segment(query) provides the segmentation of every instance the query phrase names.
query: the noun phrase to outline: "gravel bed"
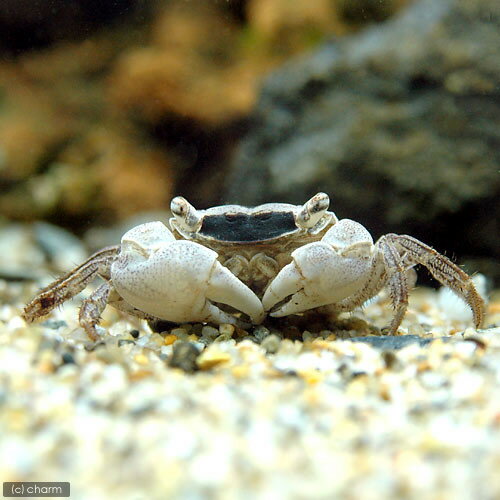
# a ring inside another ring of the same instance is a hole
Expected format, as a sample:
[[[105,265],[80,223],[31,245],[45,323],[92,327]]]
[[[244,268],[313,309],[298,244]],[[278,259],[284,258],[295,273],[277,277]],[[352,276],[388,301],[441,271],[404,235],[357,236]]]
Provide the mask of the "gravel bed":
[[[71,498],[80,499],[312,499],[342,498],[351,499],[499,499],[500,493],[500,292],[492,292],[484,330],[475,331],[464,307],[442,291],[418,289],[412,293],[410,307],[397,337],[384,335],[393,311],[383,295],[361,311],[334,319],[313,315],[266,324],[245,331],[232,327],[195,324],[152,326],[108,308],[102,320],[102,342],[91,343],[76,321],[81,296],[63,306],[40,324],[26,325],[19,316],[21,306],[38,288],[32,282],[0,280],[0,477],[5,481],[71,481]]]

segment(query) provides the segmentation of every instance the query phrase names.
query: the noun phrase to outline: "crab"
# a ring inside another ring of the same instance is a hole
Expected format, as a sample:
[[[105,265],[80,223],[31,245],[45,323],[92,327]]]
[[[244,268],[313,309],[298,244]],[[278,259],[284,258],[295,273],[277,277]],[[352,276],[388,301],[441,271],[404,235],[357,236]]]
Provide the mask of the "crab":
[[[281,317],[327,307],[330,312],[338,313],[357,309],[387,286],[394,309],[394,315],[389,328],[389,334],[396,334],[407,309],[409,291],[415,280],[413,267],[420,264],[426,267],[437,281],[451,289],[469,305],[477,329],[482,325],[485,304],[469,276],[450,260],[416,238],[406,235],[386,234],[374,242],[369,232],[359,223],[349,219],[339,219],[329,209],[329,196],[319,192],[303,205],[271,203],[249,208],[237,205],[225,205],[197,211],[183,196],[172,199],[169,227],[158,221],[138,225],[124,234],[120,245],[107,247],[95,253],[80,265],[39,292],[24,309],[23,316],[27,322],[35,321],[80,292],[98,276],[104,281],[83,303],[79,315],[79,322],[93,341],[99,340],[98,322],[107,304],[134,316],[148,320],[164,320],[175,323],[194,322],[228,323],[244,327],[250,324],[260,324],[266,316]]]

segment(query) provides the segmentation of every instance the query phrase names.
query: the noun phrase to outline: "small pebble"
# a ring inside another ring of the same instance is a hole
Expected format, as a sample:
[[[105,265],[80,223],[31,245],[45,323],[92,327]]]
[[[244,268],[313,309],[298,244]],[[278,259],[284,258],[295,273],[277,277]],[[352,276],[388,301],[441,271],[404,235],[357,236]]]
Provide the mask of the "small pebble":
[[[198,367],[196,363],[196,360],[200,353],[200,349],[192,342],[177,341],[173,345],[173,352],[168,362],[169,366],[181,369],[186,372],[194,372]]]
[[[151,336],[150,341],[158,346],[162,346],[164,343],[164,336],[161,335],[157,333],[153,333]]]
[[[173,334],[166,334],[164,338],[164,344],[166,345],[170,345],[177,341],[179,337],[177,335]]]
[[[214,340],[214,342],[224,342],[232,339],[232,336],[228,334],[224,334],[217,336]]]
[[[305,330],[302,335],[302,338],[303,342],[309,342],[313,340],[313,339],[317,337],[318,336],[314,334],[309,331]]]
[[[204,325],[201,331],[201,336],[206,338],[215,339],[220,334],[218,329],[208,325]]]
[[[189,331],[183,328],[175,328],[170,331],[170,335],[174,335],[175,336],[181,340],[187,340],[189,332]]]
[[[261,342],[270,334],[270,330],[262,325],[258,325],[260,326],[255,327],[253,331],[253,335],[257,340],[259,343]]]
[[[134,360],[139,364],[141,365],[145,365],[149,363],[149,361],[148,357],[143,354],[138,354],[134,356]]]
[[[221,335],[227,337],[228,339],[232,337],[235,331],[235,329],[234,325],[225,323],[227,324],[221,324],[219,327],[219,331]]]
[[[62,360],[63,364],[74,364],[76,363],[74,357],[71,353],[67,352],[66,352],[62,354]]]
[[[272,354],[276,353],[279,349],[281,341],[281,339],[275,334],[270,334],[262,340],[261,344],[262,348],[264,348],[266,352]]]
[[[192,327],[189,333],[199,336],[201,336],[201,333],[204,326],[202,323],[195,323]]]
[[[203,370],[207,370],[212,368],[217,365],[230,361],[231,357],[229,353],[222,350],[219,346],[221,344],[216,344],[214,343],[207,347],[200,355],[197,359],[196,362],[199,368]]]

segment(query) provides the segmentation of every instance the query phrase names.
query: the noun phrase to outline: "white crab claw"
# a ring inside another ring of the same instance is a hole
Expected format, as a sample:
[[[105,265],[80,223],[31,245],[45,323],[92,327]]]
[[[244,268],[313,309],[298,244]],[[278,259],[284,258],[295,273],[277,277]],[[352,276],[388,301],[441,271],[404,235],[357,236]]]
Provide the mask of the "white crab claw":
[[[210,301],[226,304],[248,315],[255,324],[262,321],[264,314],[261,302],[253,292],[217,261],[217,253],[195,242],[180,240],[175,240],[171,232],[161,222],[153,222],[136,227],[123,236],[120,254],[112,266],[111,273],[112,282],[117,291],[128,303],[144,312],[161,319],[175,322],[200,321],[213,321],[217,323],[239,323],[235,316],[224,312]]]
[[[225,267],[216,261],[213,267],[208,283],[208,287],[206,292],[206,296],[209,300],[226,304],[248,315],[254,324],[258,324],[263,321],[265,314],[262,304],[258,297],[242,282],[237,278]],[[234,321],[227,321],[227,317],[223,322],[227,322],[234,323]],[[231,318],[235,317],[225,314]]]
[[[314,308],[336,303],[351,295],[359,289],[368,277],[371,264],[371,253],[373,245],[373,241],[370,235],[362,225],[346,219],[338,222],[327,232],[321,241],[308,244],[296,250],[292,254],[293,261],[282,269],[268,287],[262,301],[265,310],[270,310],[280,302],[289,299],[270,314],[278,317],[301,312]]]
[[[265,310],[269,310],[276,304],[286,298],[296,293],[304,287],[304,278],[300,272],[298,266],[293,262],[282,268],[278,274],[268,286],[263,296],[262,303]]]

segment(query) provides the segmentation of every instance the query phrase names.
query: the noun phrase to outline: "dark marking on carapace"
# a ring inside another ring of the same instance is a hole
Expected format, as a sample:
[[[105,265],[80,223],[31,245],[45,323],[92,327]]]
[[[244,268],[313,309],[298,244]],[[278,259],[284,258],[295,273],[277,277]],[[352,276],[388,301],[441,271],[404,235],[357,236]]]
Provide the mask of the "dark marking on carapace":
[[[204,217],[199,234],[203,236],[211,237],[221,241],[239,243],[261,242],[273,239],[293,232],[297,230],[294,216],[292,212],[259,212],[255,214],[237,213],[230,213],[222,215],[208,215]]]

